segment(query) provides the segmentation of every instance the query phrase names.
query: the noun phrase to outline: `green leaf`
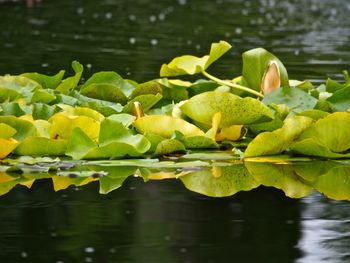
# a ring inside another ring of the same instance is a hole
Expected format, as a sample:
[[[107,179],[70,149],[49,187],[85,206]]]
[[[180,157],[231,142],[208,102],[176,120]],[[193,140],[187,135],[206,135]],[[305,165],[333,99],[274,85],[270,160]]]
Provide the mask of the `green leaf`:
[[[278,104],[283,104],[287,105],[290,110],[295,113],[299,113],[303,111],[313,109],[317,103],[317,99],[316,99],[304,91],[299,89],[300,88],[295,88],[283,87],[272,92],[265,96],[262,102],[268,105],[273,103]]]
[[[46,104],[40,103],[36,103],[32,105],[32,116],[34,120],[42,119],[43,120],[48,120],[51,116],[59,111],[59,108],[55,106],[51,106]]]
[[[27,137],[34,135],[36,129],[34,125],[31,122],[17,118],[13,116],[0,116],[0,123],[3,123],[8,125],[15,129],[18,132],[12,137],[15,139],[19,141],[23,140]]]
[[[101,177],[99,180],[100,187],[99,192],[101,194],[107,194],[121,187],[125,180],[136,172],[136,168],[134,167],[102,167],[103,172],[104,171],[108,172],[108,176]],[[100,169],[102,168],[98,166],[96,170]]]
[[[219,148],[219,146],[216,142],[216,141],[211,138],[204,136],[191,136],[187,137],[184,137],[182,141],[186,148],[187,149],[214,149]]]
[[[25,73],[20,75],[23,76],[33,80],[40,84],[43,88],[48,89],[56,89],[56,88],[60,83],[65,73],[65,70],[60,70],[56,75],[52,76],[36,73]]]
[[[127,103],[127,98],[123,92],[115,85],[110,84],[106,83],[92,83],[91,85],[85,86],[81,88],[80,93],[85,96],[92,98],[97,99],[108,101],[116,103],[119,103],[123,105]]]
[[[8,101],[12,101],[25,97],[31,97],[31,92],[42,88],[40,84],[26,77],[22,76],[16,76],[6,75],[1,77],[0,78],[0,102]]]
[[[270,109],[258,100],[249,97],[243,98],[229,93],[217,91],[208,92],[202,93],[191,98],[183,105],[181,107],[182,112],[192,119],[200,123],[211,126],[212,119],[215,113],[221,112],[221,121],[219,127],[227,127],[233,125],[240,125],[263,122],[272,119],[272,113]]]
[[[11,102],[7,103],[4,103],[0,104],[0,108],[2,108],[2,110],[0,113],[0,115],[7,116],[14,116],[19,117],[26,114],[26,111],[28,108],[24,106],[20,106],[19,103],[15,102]]]
[[[188,74],[191,75],[199,73],[208,68],[211,64],[217,60],[223,55],[231,48],[230,44],[224,41],[220,41],[219,43],[213,43],[211,47],[210,54],[200,58],[195,56],[187,55],[175,58],[168,64],[163,64],[160,71],[160,76],[165,77],[184,75]]]
[[[4,123],[0,123],[0,138],[7,139],[8,139],[14,136],[17,132],[17,130],[10,126]]]
[[[15,153],[19,155],[40,156],[62,156],[65,154],[67,146],[67,141],[65,140],[55,140],[47,138],[39,137],[28,137],[16,148]]]
[[[78,127],[77,127],[73,129],[72,134],[67,147],[66,154],[66,155],[71,157],[75,160],[78,160],[83,158],[87,153],[88,152],[97,146],[97,145],[83,130]]]
[[[44,103],[49,103],[55,100],[56,98],[56,97],[51,90],[49,91],[50,90],[39,89],[34,92],[31,98],[31,103],[41,102]]]
[[[157,145],[155,152],[156,155],[166,155],[172,153],[179,152],[183,152],[186,150],[184,145],[179,141],[175,139],[166,139],[162,141]]]
[[[72,63],[72,67],[75,73],[75,75],[67,78],[63,80],[55,90],[64,94],[67,94],[78,86],[80,80],[83,72],[83,65],[81,64],[77,61],[73,61]]]
[[[138,96],[143,95],[149,94],[153,94],[155,95],[159,93],[162,94],[163,92],[162,86],[160,84],[157,80],[153,80],[143,83],[137,85],[130,96],[130,99],[132,99]]]
[[[191,173],[191,174],[180,177],[180,179],[184,184],[186,188],[192,191],[212,197],[224,197],[231,196],[240,191],[248,191],[253,189],[259,186],[259,183],[249,174],[244,165],[240,164],[235,164],[235,165],[220,167],[204,168],[200,171]]]
[[[165,138],[171,138],[175,131],[179,131],[185,136],[204,136],[204,132],[194,125],[185,121],[181,119],[169,116],[163,115],[149,115],[151,116],[146,116],[138,119],[134,122],[134,126],[140,133],[145,134],[149,133],[154,134],[161,136]]]
[[[350,140],[348,132],[348,128],[350,125],[350,113],[337,112],[329,115],[327,117],[320,119],[313,125],[308,129],[301,134],[297,141],[292,146],[293,151],[306,155],[311,155],[330,158],[343,158],[350,155],[344,155],[340,154],[343,153],[350,149]]]
[[[82,89],[92,84],[111,84],[117,86],[119,86],[121,82],[123,79],[120,75],[115,72],[111,71],[102,71],[92,75],[81,87]]]
[[[283,127],[279,129],[272,132],[265,132],[258,135],[248,146],[244,154],[245,158],[258,156],[269,155],[273,155],[281,153],[286,150],[299,135],[312,124],[313,120],[310,118],[302,116],[295,116],[289,118],[285,120]]]
[[[346,112],[349,108],[350,110],[350,87],[345,87],[334,92],[332,96],[327,99],[326,101],[330,104],[333,111],[337,111]]]
[[[151,94],[141,95],[136,97],[128,102],[124,107],[122,111],[124,113],[131,113],[132,111],[133,104],[134,102],[138,102],[142,105],[141,106],[145,113],[146,112],[159,102],[162,98],[162,95],[158,93],[157,95]]]
[[[288,74],[284,66],[280,60],[275,56],[271,53],[262,48],[256,48],[243,53],[242,58],[243,56],[243,67],[242,76],[244,80],[248,87],[253,89],[257,91],[261,91],[261,84],[264,74],[271,62],[276,62],[279,70],[281,83],[281,87],[289,87]]]

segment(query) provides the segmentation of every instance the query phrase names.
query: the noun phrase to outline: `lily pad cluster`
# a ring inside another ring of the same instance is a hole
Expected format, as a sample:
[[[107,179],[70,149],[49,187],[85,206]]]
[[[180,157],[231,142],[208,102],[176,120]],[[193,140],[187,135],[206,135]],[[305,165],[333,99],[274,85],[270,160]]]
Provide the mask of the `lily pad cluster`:
[[[348,133],[350,122],[350,76],[344,71],[344,82],[338,82],[329,78],[324,84],[316,86],[309,81],[290,80],[286,69],[283,64],[276,56],[262,48],[253,49],[242,54],[243,66],[241,75],[224,80],[209,74],[208,68],[231,49],[231,45],[224,41],[212,44],[209,54],[201,57],[187,55],[175,58],[170,63],[162,65],[160,72],[160,78],[140,83],[127,79],[112,71],[97,72],[82,82],[83,67],[77,60],[72,63],[74,75],[66,77],[64,69],[52,76],[35,73],[26,73],[19,75],[6,75],[0,77],[0,160],[9,156],[65,156],[74,160],[89,159],[112,159],[161,156],[198,150],[215,149],[232,149],[232,154],[245,159],[268,155],[289,154],[334,159],[350,157],[350,137]],[[201,74],[201,78],[192,82],[179,78],[179,76]]]

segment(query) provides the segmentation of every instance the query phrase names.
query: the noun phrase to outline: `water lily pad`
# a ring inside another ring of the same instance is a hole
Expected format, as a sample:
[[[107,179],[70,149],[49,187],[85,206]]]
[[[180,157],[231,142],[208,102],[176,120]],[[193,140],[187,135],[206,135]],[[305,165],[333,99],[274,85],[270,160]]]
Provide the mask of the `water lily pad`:
[[[156,155],[164,155],[176,152],[183,152],[186,150],[184,145],[179,141],[175,139],[164,139],[166,140],[162,140],[157,146],[155,152]]]
[[[0,116],[0,122],[12,127],[13,128],[17,131],[16,134],[14,134],[13,138],[19,141],[23,141],[26,137],[31,136],[36,132],[36,129],[32,122],[12,116]]]
[[[17,132],[17,130],[10,126],[4,123],[0,123],[0,138],[7,139],[8,139],[14,136]]]
[[[105,83],[93,83],[80,89],[80,93],[85,96],[96,99],[108,101],[116,103],[119,103],[123,105],[127,103],[127,98],[123,92],[116,86],[111,84]]]
[[[168,64],[163,64],[160,71],[160,76],[164,77],[175,76],[183,75],[188,74],[192,75],[201,72],[210,66],[214,62],[227,52],[231,48],[230,44],[224,41],[220,41],[219,43],[213,43],[211,47],[210,54],[202,57],[198,57],[190,55],[181,56],[174,59]]]
[[[0,138],[0,159],[2,159],[6,157],[8,155],[16,148],[19,143],[14,139],[10,138],[8,139]]]
[[[98,139],[100,128],[100,123],[96,120],[92,118],[85,116],[66,116],[62,113],[58,113],[54,115],[48,120],[51,122],[50,133],[50,138],[57,139],[70,139],[71,135],[74,128],[78,127],[84,131],[88,136],[94,140]]]
[[[163,115],[149,115],[151,116],[146,116],[136,120],[134,123],[135,128],[142,134],[149,134],[147,133],[155,134],[161,136],[165,138],[171,138],[175,131],[179,131],[185,136],[203,136],[204,132],[198,128],[196,126],[181,119],[169,116]]]
[[[24,140],[24,141],[20,143],[14,152],[14,153],[19,155],[40,156],[63,156],[65,153],[67,146],[67,141],[58,139],[59,140],[48,139],[50,138],[36,137],[29,137]]]
[[[313,120],[310,118],[302,116],[295,116],[285,120],[283,127],[279,129],[272,132],[265,132],[258,135],[248,146],[244,154],[244,158],[266,155],[272,155],[281,153],[286,150],[299,135],[312,124]]]
[[[228,127],[232,125],[241,125],[261,122],[273,119],[272,118],[272,113],[270,109],[258,100],[251,98],[243,98],[229,93],[217,91],[209,92],[202,93],[191,98],[185,103],[181,107],[182,112],[192,119],[206,125],[211,125],[212,119],[215,113],[221,112],[221,117],[220,128],[224,127]]]
[[[83,65],[81,64],[77,61],[73,61],[72,63],[72,67],[75,73],[75,75],[67,78],[62,81],[57,87],[55,90],[64,94],[68,94],[69,92],[77,87],[81,78],[83,71]]]
[[[265,96],[262,102],[268,105],[273,103],[278,104],[283,104],[287,105],[291,112],[298,113],[308,110],[313,109],[316,105],[318,101],[312,96],[306,92],[298,88],[283,87],[272,92]]]
[[[298,141],[293,144],[292,148],[295,152],[307,155],[313,155],[322,157],[333,158],[343,158],[347,156],[341,154],[349,149],[350,149],[350,140],[348,134],[348,128],[350,125],[350,113],[338,112],[328,115],[327,117],[320,119],[313,125],[308,129],[300,135]]]
[[[60,70],[56,75],[50,76],[34,72],[32,73],[25,73],[20,75],[23,76],[33,80],[40,84],[43,88],[48,89],[55,89],[60,83],[65,73],[65,70]]]

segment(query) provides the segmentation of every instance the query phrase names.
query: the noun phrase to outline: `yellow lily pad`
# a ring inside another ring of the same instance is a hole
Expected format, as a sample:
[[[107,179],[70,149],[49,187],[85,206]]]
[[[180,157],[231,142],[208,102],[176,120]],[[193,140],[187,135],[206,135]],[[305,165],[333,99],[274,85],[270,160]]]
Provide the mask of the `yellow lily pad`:
[[[169,138],[173,135],[175,131],[179,131],[185,136],[204,136],[204,132],[194,125],[182,119],[164,115],[149,115],[151,116],[146,116],[136,120],[134,123],[134,127],[142,134],[150,134],[148,133],[155,134],[161,136],[165,138]]]
[[[2,159],[9,155],[18,145],[19,143],[14,139],[10,138],[8,139],[0,138],[0,159]]]

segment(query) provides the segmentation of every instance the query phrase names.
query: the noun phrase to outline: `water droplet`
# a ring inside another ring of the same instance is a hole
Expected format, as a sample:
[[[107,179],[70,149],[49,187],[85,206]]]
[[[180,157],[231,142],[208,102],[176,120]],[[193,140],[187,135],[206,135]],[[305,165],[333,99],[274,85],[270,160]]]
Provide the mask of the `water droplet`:
[[[130,21],[135,21],[136,20],[136,16],[134,14],[130,14],[128,17]]]
[[[242,34],[242,28],[237,27],[235,30],[235,33],[238,35]]]
[[[158,40],[156,39],[151,39],[151,45],[155,46],[156,45],[158,44]]]
[[[165,236],[164,239],[166,241],[170,241],[171,237],[169,236]]]
[[[88,63],[87,65],[86,63],[86,68],[89,69],[93,68],[92,67],[92,64]]]
[[[132,37],[129,38],[129,43],[132,45],[136,43],[136,38]]]
[[[182,5],[186,5],[187,4],[187,0],[178,0],[179,4]]]
[[[114,248],[110,248],[109,252],[112,253],[110,254],[116,253],[116,249]]]
[[[110,12],[109,12],[105,14],[105,18],[107,19],[111,19],[113,16],[114,15]]]
[[[165,14],[164,13],[160,13],[158,16],[158,19],[162,21],[165,19]]]
[[[187,251],[187,249],[185,248],[180,248],[180,252],[182,253],[186,253]]]
[[[24,251],[21,252],[21,257],[23,258],[27,258],[28,257],[28,253]]]
[[[42,63],[41,66],[44,68],[46,68],[50,65],[47,63]]]
[[[153,23],[156,22],[157,18],[155,15],[151,15],[149,18],[149,21]]]
[[[194,47],[198,50],[202,49],[200,48],[202,47],[198,44]]]
[[[87,247],[83,250],[87,253],[94,253],[95,249],[92,247]]]
[[[78,7],[76,11],[78,15],[82,15],[84,12],[84,8],[83,7],[79,7],[79,9]]]
[[[93,262],[93,259],[90,257],[86,257],[85,260],[85,262]]]

